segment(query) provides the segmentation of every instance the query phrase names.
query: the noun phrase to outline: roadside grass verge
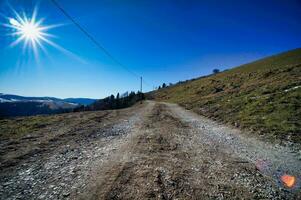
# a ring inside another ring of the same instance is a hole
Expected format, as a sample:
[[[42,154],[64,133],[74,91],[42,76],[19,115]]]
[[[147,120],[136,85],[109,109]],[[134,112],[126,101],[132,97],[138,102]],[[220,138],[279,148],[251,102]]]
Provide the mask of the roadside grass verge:
[[[276,140],[285,141],[289,141],[301,144],[301,49],[297,49],[270,57],[226,71],[217,74],[175,85],[149,93],[146,97],[157,100],[177,103],[184,107],[202,115],[248,130],[272,141]]]
[[[25,117],[21,117],[8,119],[4,119],[0,120],[0,138],[18,138],[24,136],[24,135],[33,133],[36,131],[55,123],[58,123],[61,119],[60,115],[53,115],[51,116],[41,116]]]

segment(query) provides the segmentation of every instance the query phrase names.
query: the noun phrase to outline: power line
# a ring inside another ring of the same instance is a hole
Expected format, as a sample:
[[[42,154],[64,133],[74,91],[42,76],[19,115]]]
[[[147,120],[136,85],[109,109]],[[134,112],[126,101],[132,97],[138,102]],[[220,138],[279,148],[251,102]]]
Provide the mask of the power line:
[[[63,7],[59,4],[58,4],[56,0],[49,0],[69,19],[69,20],[85,34],[94,44],[110,58],[117,64],[122,67],[127,71],[133,75],[134,76],[138,78],[142,77],[140,76],[131,70],[126,66],[120,62],[107,50],[106,50],[104,46],[102,45],[90,34],[76,21],[74,19],[71,15],[70,16]],[[144,81],[143,82],[148,85],[150,85]]]

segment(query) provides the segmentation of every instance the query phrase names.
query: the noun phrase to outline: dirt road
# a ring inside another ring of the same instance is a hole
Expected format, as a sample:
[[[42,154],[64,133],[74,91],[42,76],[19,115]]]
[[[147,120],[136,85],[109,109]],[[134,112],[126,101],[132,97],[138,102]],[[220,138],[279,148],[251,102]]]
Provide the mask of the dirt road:
[[[240,131],[224,126],[185,110],[176,105],[164,103],[144,102],[131,108],[115,111],[66,114],[60,122],[44,128],[33,135],[41,137],[28,139],[20,138],[12,141],[0,143],[1,168],[0,193],[1,199],[151,199],[301,199],[299,183],[292,189],[284,188],[279,178],[284,173],[293,174],[300,181],[301,163],[296,154],[287,147],[282,147],[268,144],[240,133]],[[30,153],[14,153],[13,146],[14,142],[20,147],[29,144]],[[63,123],[66,117],[72,118],[72,123]],[[44,136],[46,132],[51,138]]]

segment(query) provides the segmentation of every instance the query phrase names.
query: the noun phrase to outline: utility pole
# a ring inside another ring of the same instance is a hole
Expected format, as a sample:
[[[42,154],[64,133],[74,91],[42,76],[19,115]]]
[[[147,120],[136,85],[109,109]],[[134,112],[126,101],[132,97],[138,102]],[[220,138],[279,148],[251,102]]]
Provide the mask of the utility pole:
[[[140,102],[142,105],[142,75],[140,78]]]
[[[140,91],[142,94],[142,75],[140,78]]]

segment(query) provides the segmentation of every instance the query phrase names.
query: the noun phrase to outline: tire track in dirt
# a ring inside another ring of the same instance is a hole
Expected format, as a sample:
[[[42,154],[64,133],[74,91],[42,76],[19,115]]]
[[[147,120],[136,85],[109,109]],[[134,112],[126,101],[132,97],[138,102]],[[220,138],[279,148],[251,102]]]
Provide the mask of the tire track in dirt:
[[[150,112],[142,125],[137,132],[135,136],[128,146],[128,154],[127,159],[121,163],[114,163],[106,174],[109,178],[105,178],[105,183],[98,185],[99,193],[92,198],[101,199],[135,199],[154,198],[169,199],[173,196],[179,195],[191,190],[189,186],[184,184],[189,180],[185,180],[189,170],[184,168],[185,164],[189,162],[187,153],[180,151],[180,140],[173,132],[186,127],[186,125],[168,113],[165,109],[163,105],[156,105],[156,107]],[[161,123],[169,123],[167,128]],[[173,171],[175,167],[180,170]]]

